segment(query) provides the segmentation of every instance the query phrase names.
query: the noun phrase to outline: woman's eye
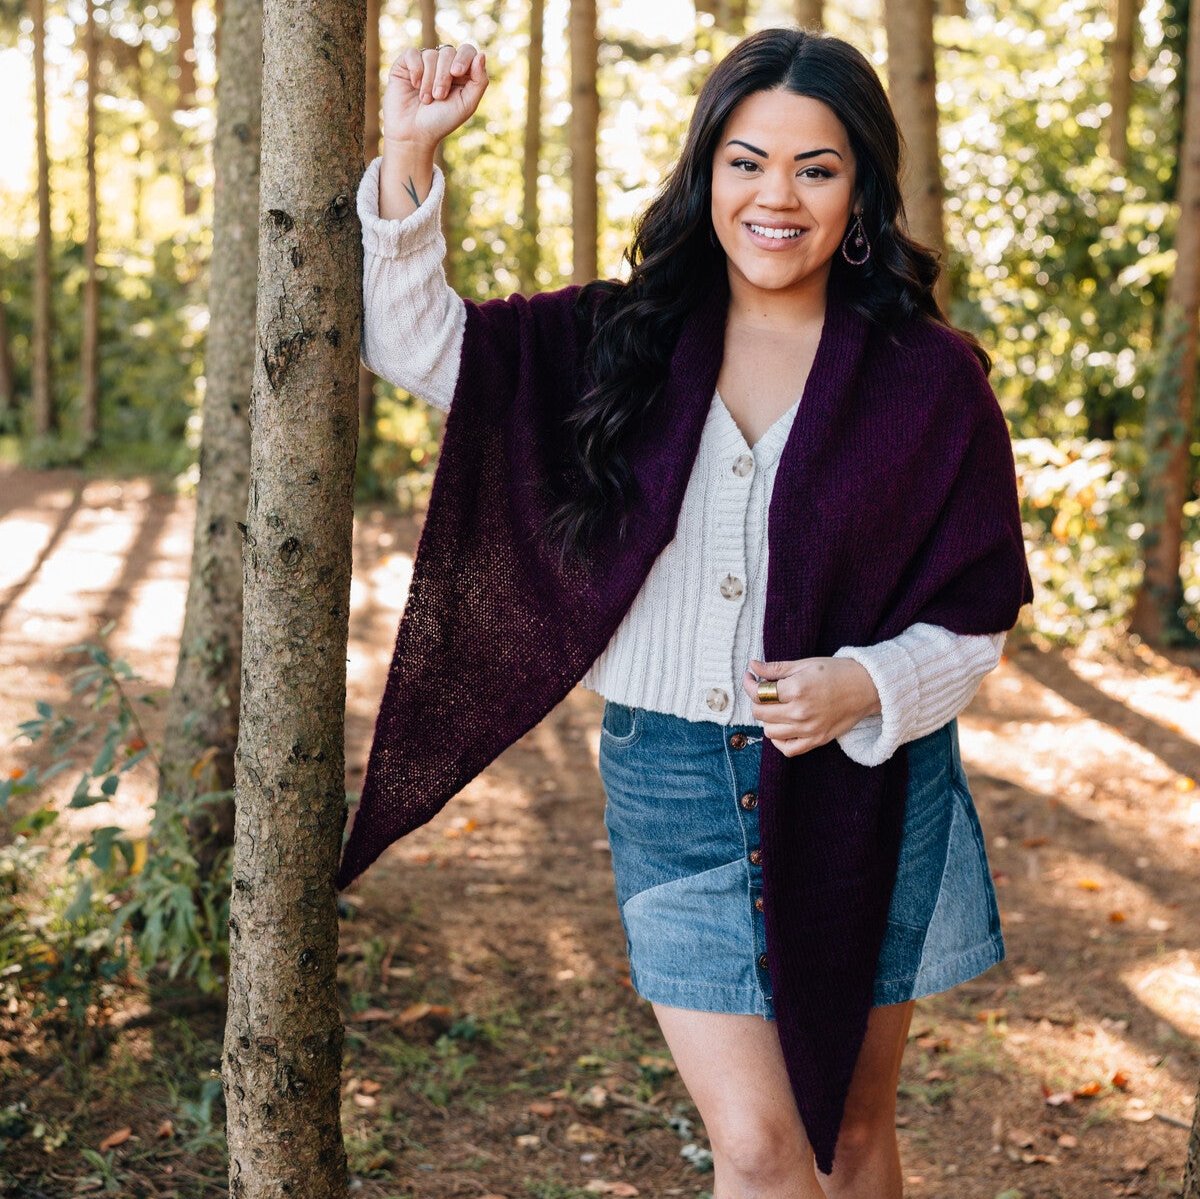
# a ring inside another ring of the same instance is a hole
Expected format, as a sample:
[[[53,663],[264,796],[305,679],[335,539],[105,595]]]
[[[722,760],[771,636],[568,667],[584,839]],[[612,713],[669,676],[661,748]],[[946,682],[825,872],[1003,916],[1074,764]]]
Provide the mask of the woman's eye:
[[[832,177],[832,173],[828,169],[817,166],[802,168],[798,173],[799,177],[811,179],[826,179]],[[758,169],[759,164],[751,160],[742,159],[732,161],[731,166],[740,173],[746,173]],[[748,172],[742,168],[749,168]]]

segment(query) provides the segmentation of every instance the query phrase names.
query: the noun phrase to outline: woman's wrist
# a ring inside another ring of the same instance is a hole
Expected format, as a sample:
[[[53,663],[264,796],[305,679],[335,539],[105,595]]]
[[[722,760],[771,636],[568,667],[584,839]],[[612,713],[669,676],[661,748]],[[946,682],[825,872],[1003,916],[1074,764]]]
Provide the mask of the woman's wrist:
[[[851,658],[837,659],[845,663],[848,670],[852,669],[855,682],[855,692],[856,698],[855,709],[859,712],[859,721],[871,715],[879,715],[882,710],[880,697],[876,686],[870,674],[862,664]]]
[[[401,219],[416,211],[428,196],[432,187],[436,145],[385,138],[379,180],[379,216],[384,219]]]

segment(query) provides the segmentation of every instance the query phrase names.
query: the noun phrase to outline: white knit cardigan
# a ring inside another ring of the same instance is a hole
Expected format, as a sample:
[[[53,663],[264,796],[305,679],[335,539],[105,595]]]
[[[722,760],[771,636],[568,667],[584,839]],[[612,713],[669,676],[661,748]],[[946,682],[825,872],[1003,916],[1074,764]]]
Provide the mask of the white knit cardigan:
[[[800,399],[750,447],[720,397],[715,393],[681,508],[676,535],[654,563],[637,597],[606,647],[580,682],[613,701],[726,725],[756,723],[741,680],[752,657],[761,660],[768,552],[766,518],[775,471]],[[379,157],[366,170],[356,197],[364,243],[364,312],[362,361],[373,373],[440,409],[448,411],[456,387],[466,315],[463,300],[448,286],[443,267],[445,244],[439,219],[446,179],[436,165],[431,193],[415,212],[402,219],[384,220],[378,215]],[[868,672],[880,696],[881,713],[866,717],[837,739],[848,756],[865,765],[881,764],[902,744],[941,727],[964,708],[1001,655],[1006,634],[959,635],[935,624],[915,623],[893,639],[873,645],[840,647],[833,656],[856,659]]]

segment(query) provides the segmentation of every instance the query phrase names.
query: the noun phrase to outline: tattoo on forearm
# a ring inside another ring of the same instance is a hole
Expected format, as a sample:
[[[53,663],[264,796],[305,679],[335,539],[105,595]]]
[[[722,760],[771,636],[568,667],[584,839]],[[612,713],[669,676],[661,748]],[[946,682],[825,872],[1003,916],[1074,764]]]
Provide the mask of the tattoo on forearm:
[[[403,187],[412,200],[415,206],[419,208],[421,203],[414,181],[411,174],[408,181]]]

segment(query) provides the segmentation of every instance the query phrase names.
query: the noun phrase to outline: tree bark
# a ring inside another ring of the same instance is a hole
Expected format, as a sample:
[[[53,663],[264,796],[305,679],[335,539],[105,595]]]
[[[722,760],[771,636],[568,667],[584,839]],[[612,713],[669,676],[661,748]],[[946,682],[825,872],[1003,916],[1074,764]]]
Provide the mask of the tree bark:
[[[1114,34],[1110,47],[1111,74],[1110,87],[1110,100],[1111,108],[1107,130],[1107,148],[1109,156],[1121,171],[1127,170],[1129,157],[1128,126],[1132,92],[1132,69],[1135,31],[1139,8],[1138,0],[1114,0]]]
[[[178,88],[178,110],[190,117],[196,107],[195,47],[193,9],[193,0],[174,0],[174,4],[179,36],[177,46]],[[181,151],[180,164],[184,213],[188,216],[194,215],[199,209],[200,192],[192,176],[191,153],[194,133],[190,123],[185,123],[179,131]]]
[[[365,86],[364,165],[368,165],[380,153],[381,125],[381,89],[380,0],[366,0],[365,51]],[[374,442],[376,397],[376,377],[360,362],[358,375],[359,449],[360,458],[367,457]]]
[[[362,271],[361,229],[355,215],[355,194],[363,163],[364,6],[356,0],[265,0],[257,348],[251,406],[251,482],[244,534],[244,632],[239,743],[235,759],[237,808],[230,923],[230,984],[223,1061],[231,1192],[238,1199],[303,1195],[307,1199],[343,1198],[347,1188],[346,1158],[339,1122],[340,1068],[344,1035],[336,995],[337,925],[335,879],[345,821],[344,729]]]
[[[34,432],[43,437],[57,432],[59,425],[57,408],[55,404],[52,353],[54,326],[52,302],[51,255],[52,242],[45,67],[45,0],[30,0],[34,42],[35,118],[38,223],[35,258],[33,327],[32,334],[32,400]]]
[[[937,9],[938,15],[960,17],[967,17],[966,0],[937,0]]]
[[[795,18],[798,25],[807,28],[820,29],[823,25],[824,0],[795,0]]]
[[[1192,4],[1188,22],[1187,75],[1178,189],[1180,209],[1175,240],[1176,262],[1163,311],[1158,368],[1148,390],[1144,428],[1146,459],[1142,488],[1142,536],[1143,580],[1131,612],[1130,629],[1152,644],[1163,645],[1185,637],[1183,586],[1180,574],[1184,505],[1192,491],[1188,449],[1193,425],[1193,393],[1196,385],[1197,321],[1200,314],[1200,4]]]
[[[16,400],[15,379],[6,306],[0,297],[0,423],[7,427],[15,428],[18,405]],[[2,290],[2,280],[0,280],[0,290]]]
[[[158,802],[190,807],[197,795],[233,790],[242,649],[242,541],[238,526],[247,508],[250,449],[248,406],[254,371],[254,333],[257,279],[262,30],[262,0],[229,0],[222,18],[231,36],[223,39],[217,86],[217,119],[213,151],[215,175],[213,233],[199,476],[188,592],[174,683],[169,699],[158,788]],[[221,852],[233,846],[234,803],[231,798],[185,817],[202,877],[209,877]]]
[[[85,275],[83,294],[81,364],[82,385],[81,436],[85,448],[91,448],[97,443],[99,431],[99,282],[97,265],[99,213],[97,192],[96,135],[97,44],[94,0],[86,0],[85,48],[86,60],[86,153],[87,230],[84,253]]]
[[[520,288],[523,293],[531,294],[537,290],[537,271],[540,259],[538,239],[540,228],[540,211],[538,191],[541,141],[544,11],[544,0],[531,0],[529,14],[530,29],[528,55],[527,104],[524,136],[523,163],[522,247],[520,271]]]
[[[595,0],[570,0],[570,45],[572,102],[570,136],[572,177],[573,283],[582,284],[595,279],[598,273],[598,240],[597,149],[599,114],[599,100],[597,88],[597,41]]]
[[[888,52],[888,91],[906,146],[907,166],[903,173],[902,188],[909,227],[914,238],[941,256],[943,269],[935,289],[939,303],[946,309],[949,299],[948,276],[945,269],[944,198],[938,139],[935,56],[933,32],[933,0],[885,0],[884,12]]]

